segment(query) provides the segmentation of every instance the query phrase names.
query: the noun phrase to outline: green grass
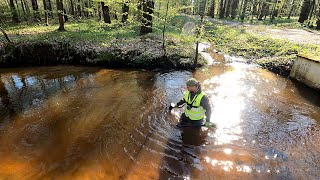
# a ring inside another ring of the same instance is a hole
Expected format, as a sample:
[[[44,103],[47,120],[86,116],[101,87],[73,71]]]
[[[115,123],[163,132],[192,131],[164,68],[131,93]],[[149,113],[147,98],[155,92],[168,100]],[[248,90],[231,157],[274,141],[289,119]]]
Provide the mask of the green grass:
[[[29,41],[46,41],[63,40],[73,42],[87,42],[99,44],[103,43],[107,43],[116,38],[132,38],[138,35],[138,25],[129,25],[125,27],[121,27],[117,24],[108,25],[104,23],[91,20],[87,20],[82,22],[69,22],[65,24],[66,32],[61,32],[57,31],[58,25],[56,24],[48,26],[40,25],[23,25],[13,26],[6,28],[7,34],[11,37],[14,42]]]
[[[286,18],[288,17],[280,17],[276,18],[273,22],[270,21],[270,17],[268,17],[264,20],[258,20],[255,16],[252,20],[249,18],[244,19],[243,23],[246,23],[255,25],[259,25],[268,26],[274,28],[280,28],[301,29],[313,29],[309,27],[308,26],[308,20],[304,23],[302,24],[298,22],[298,18],[300,17],[292,17],[289,19]],[[240,19],[236,19],[226,18],[222,20],[224,20],[234,22],[242,22]],[[313,20],[310,22],[310,26],[311,24],[314,28],[316,26],[316,22],[317,21]]]
[[[212,42],[221,50],[225,53],[237,56],[241,56],[250,60],[263,60],[270,59],[274,61],[289,61],[296,57],[297,54],[308,54],[310,58],[316,58],[320,57],[320,45],[303,44],[305,45],[297,44],[293,43],[283,39],[275,39],[269,36],[264,36],[252,33],[248,31],[247,27],[240,27],[234,28],[227,26],[223,25],[213,26],[208,24],[207,29],[208,29],[207,34],[208,39]]]
[[[5,28],[5,31],[14,42],[31,41],[57,41],[61,40],[73,42],[75,43],[80,42],[86,42],[90,43],[108,45],[112,40],[126,38],[126,39],[138,37],[140,32],[140,24],[136,22],[134,23],[128,23],[127,25],[123,26],[115,21],[110,25],[103,22],[98,22],[96,19],[92,20],[84,20],[80,22],[76,21],[69,21],[65,23],[65,27],[66,31],[62,32],[57,31],[58,27],[58,24],[50,24],[50,26],[46,26],[42,24],[34,24],[23,23],[16,25],[12,25]],[[167,24],[166,31],[166,37],[168,38],[179,39],[185,42],[190,43],[190,38],[181,35],[181,30],[184,24],[189,21],[195,22],[195,19],[191,17],[181,15],[173,17]],[[154,34],[161,35],[163,26],[155,21],[153,28]],[[0,38],[0,42],[5,42],[4,38],[1,34]]]

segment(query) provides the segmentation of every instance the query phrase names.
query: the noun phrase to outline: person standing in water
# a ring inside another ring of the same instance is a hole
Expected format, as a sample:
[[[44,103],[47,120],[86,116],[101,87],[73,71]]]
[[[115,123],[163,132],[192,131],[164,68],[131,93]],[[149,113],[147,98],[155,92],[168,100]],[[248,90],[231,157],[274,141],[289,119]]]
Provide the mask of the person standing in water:
[[[186,104],[186,105],[185,109],[180,118],[180,125],[182,125],[191,124],[195,126],[199,126],[202,125],[202,120],[206,119],[205,125],[206,127],[210,127],[212,125],[210,121],[211,115],[211,108],[208,97],[205,94],[202,90],[201,87],[200,83],[195,79],[191,78],[186,82],[187,90],[185,93],[183,98],[176,104],[171,104],[169,107],[170,112],[173,108],[182,106],[182,105]]]

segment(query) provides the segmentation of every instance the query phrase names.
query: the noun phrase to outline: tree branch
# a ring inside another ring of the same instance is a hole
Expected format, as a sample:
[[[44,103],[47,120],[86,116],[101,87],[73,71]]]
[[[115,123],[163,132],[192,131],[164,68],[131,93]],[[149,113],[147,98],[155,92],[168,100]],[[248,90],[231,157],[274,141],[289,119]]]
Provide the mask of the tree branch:
[[[0,25],[0,30],[3,34],[5,37],[5,39],[9,42],[7,43],[13,44],[13,43],[8,36],[1,26]]]

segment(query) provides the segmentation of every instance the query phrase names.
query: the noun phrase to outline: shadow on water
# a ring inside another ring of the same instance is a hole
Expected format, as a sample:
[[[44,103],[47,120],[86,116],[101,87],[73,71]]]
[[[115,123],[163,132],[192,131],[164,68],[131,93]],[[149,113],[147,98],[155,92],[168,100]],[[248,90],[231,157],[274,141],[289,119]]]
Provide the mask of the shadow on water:
[[[22,85],[26,80],[15,81],[21,83],[12,83],[12,81],[2,81],[8,89],[3,94],[8,95],[16,116],[10,116],[10,122],[6,124],[2,123],[0,142],[0,153],[2,158],[0,162],[0,177],[7,178],[57,178],[61,177],[84,178],[92,177],[117,179],[123,175],[131,161],[127,156],[126,146],[130,144],[126,142],[136,133],[136,128],[145,123],[143,118],[136,116],[150,111],[144,109],[152,106],[150,95],[152,81],[153,73],[144,72],[93,69],[89,71],[79,67],[80,72],[88,72],[79,75],[66,67],[60,67],[61,71],[66,71],[68,75],[60,77],[65,72],[53,72],[54,68],[49,70],[46,74],[57,74],[49,78],[35,73],[26,79],[32,79],[32,85]],[[134,150],[141,147],[132,143],[130,149]],[[149,127],[141,128],[139,132],[146,133]],[[137,137],[138,142],[143,141],[144,137]],[[38,104],[32,104],[36,98]]]
[[[301,96],[308,100],[308,101],[316,106],[320,107],[320,90],[315,90],[302,83],[295,80],[292,80],[292,82],[294,86],[299,94]]]
[[[203,158],[203,152],[205,147],[203,146],[206,143],[207,131],[202,131],[200,127],[186,127],[182,128],[175,129],[181,133],[181,142],[177,142],[173,139],[168,139],[168,146],[174,147],[174,149],[166,149],[164,153],[171,156],[165,156],[162,160],[160,167],[160,172],[159,179],[190,179],[197,178],[198,172],[204,170],[200,163]]]

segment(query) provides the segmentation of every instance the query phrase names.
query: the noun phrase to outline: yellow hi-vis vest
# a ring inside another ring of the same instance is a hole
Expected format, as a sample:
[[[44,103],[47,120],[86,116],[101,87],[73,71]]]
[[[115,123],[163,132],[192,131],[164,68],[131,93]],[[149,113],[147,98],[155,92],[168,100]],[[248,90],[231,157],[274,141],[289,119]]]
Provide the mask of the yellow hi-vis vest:
[[[195,95],[191,101],[190,97],[191,99],[189,90],[188,92],[187,90],[184,96],[184,99],[187,104],[188,107],[188,105],[191,106],[192,104],[192,108],[189,110],[186,106],[184,112],[186,116],[187,117],[192,120],[202,120],[204,118],[205,114],[205,109],[201,106],[200,105],[201,100],[204,95],[204,93],[202,92],[198,94]]]

